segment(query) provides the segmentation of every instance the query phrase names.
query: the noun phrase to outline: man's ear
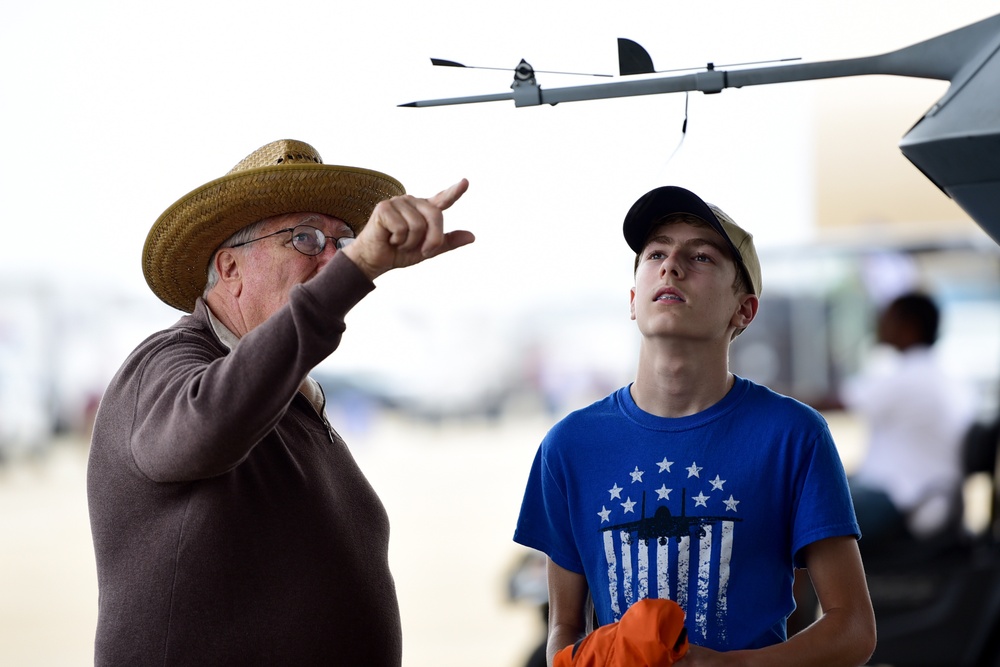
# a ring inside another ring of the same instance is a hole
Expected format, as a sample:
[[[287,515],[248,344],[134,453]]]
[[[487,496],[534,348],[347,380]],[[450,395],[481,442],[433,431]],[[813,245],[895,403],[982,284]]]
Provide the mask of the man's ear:
[[[630,290],[630,320],[636,320],[635,303],[636,289],[633,286]]]
[[[235,296],[238,295],[242,288],[242,277],[240,264],[237,259],[236,254],[230,249],[225,248],[216,253],[214,260],[216,270],[219,276],[218,284]]]
[[[758,311],[759,305],[759,298],[753,294],[743,294],[739,299],[739,305],[733,316],[732,322],[738,331],[745,328],[753,321]]]

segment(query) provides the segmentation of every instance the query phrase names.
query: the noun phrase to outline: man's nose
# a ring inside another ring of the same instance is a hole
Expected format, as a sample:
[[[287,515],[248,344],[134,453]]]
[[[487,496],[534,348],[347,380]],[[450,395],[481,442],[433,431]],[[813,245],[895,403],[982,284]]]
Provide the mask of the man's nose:
[[[683,267],[677,253],[669,253],[664,258],[660,266],[660,273],[661,277],[672,275],[679,278],[683,276]]]

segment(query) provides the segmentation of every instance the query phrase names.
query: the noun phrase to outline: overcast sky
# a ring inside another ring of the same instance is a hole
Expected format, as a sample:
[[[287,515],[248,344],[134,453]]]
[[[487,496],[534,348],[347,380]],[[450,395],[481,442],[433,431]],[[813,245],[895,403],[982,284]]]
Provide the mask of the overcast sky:
[[[537,69],[617,74],[616,37],[630,37],[647,47],[658,70],[794,57],[809,61],[871,55],[903,47],[989,16],[998,10],[993,1],[725,0],[710,2],[461,2],[446,0],[377,2],[209,0],[139,3],[122,0],[6,2],[0,10],[0,108],[5,156],[0,170],[1,275],[42,276],[66,285],[111,284],[155,302],[142,280],[139,259],[144,237],[155,218],[181,195],[226,172],[253,149],[278,138],[298,138],[315,145],[327,163],[367,167],[393,174],[412,194],[427,196],[466,176],[472,187],[447,215],[446,225],[473,230],[476,244],[418,267],[381,277],[371,311],[475,315],[486,323],[523,308],[620,299],[625,317],[632,259],[620,236],[621,219],[635,198],[654,186],[670,183],[691,187],[753,231],[762,246],[807,239],[814,220],[812,182],[812,91],[823,82],[783,84],[689,96],[689,133],[677,153],[686,95],[676,94],[517,109],[509,102],[422,109],[397,107],[412,100],[508,91],[512,73],[431,67],[430,56],[486,67],[514,67],[523,57]],[[606,80],[539,74],[543,88]],[[885,100],[864,99],[864,104],[892,103],[892,81],[887,76]],[[375,315],[351,314],[362,329]]]

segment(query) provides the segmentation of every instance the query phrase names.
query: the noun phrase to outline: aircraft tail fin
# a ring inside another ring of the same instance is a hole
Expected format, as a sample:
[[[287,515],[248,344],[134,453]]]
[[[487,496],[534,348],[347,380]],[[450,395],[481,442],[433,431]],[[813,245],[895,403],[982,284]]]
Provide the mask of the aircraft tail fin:
[[[644,47],[632,40],[625,38],[618,38],[619,75],[624,76],[655,73],[655,71],[651,57]]]

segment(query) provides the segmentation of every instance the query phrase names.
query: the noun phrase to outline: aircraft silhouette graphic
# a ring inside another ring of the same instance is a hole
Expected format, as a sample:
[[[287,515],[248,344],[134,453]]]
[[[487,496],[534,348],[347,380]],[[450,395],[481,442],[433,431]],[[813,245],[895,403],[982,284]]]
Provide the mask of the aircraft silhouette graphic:
[[[724,521],[742,522],[741,518],[729,516],[687,516],[685,510],[686,498],[686,489],[682,489],[681,512],[680,516],[674,516],[666,505],[658,507],[652,517],[646,517],[645,507],[646,503],[646,491],[643,492],[641,517],[635,521],[618,524],[602,528],[602,532],[621,530],[630,537],[634,533],[638,539],[648,541],[657,540],[660,545],[665,545],[668,538],[673,537],[678,538],[688,536],[702,538],[706,535],[705,527]],[[629,538],[626,542],[631,543]]]

